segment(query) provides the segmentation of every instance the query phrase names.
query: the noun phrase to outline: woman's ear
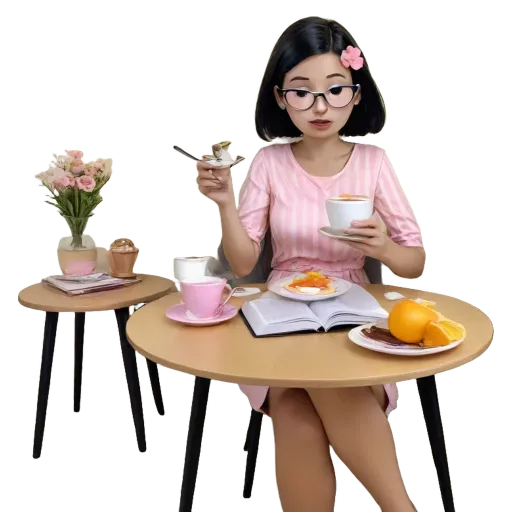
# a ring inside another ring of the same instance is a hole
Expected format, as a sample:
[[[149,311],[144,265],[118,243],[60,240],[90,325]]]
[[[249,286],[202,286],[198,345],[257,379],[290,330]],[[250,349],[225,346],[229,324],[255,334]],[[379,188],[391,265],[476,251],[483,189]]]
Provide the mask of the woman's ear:
[[[362,94],[361,93],[361,88],[359,88],[357,93],[356,94],[356,98],[354,102],[354,105],[358,105],[360,103]]]
[[[278,105],[281,110],[285,110],[286,108],[286,107],[282,101],[278,91],[277,86],[275,86],[274,89],[274,94],[276,101]]]

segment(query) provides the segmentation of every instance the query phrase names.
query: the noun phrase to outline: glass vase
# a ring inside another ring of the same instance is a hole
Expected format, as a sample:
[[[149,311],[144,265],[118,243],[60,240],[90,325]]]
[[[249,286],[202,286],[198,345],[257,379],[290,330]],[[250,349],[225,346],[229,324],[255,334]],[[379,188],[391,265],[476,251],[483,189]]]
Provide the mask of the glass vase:
[[[71,231],[71,236],[64,237],[60,240],[57,251],[59,263],[61,270],[64,275],[85,275],[93,273],[96,267],[97,257],[97,250],[94,240],[84,232],[89,218],[69,217],[64,217]]]

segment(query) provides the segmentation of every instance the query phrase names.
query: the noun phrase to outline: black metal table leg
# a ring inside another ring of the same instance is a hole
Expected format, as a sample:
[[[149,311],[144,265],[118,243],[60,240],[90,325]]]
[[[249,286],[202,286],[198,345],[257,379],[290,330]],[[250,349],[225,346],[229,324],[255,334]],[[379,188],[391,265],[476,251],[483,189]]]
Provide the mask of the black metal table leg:
[[[74,412],[79,412],[80,410],[82,375],[83,352],[84,340],[85,313],[75,313],[75,332],[74,377]]]
[[[156,363],[148,359],[146,359],[153,395],[158,413],[163,416],[165,412],[164,408],[163,401],[159,379],[158,367]],[[137,311],[146,305],[146,303],[142,303],[142,304],[138,306],[134,306],[134,312]]]
[[[160,415],[164,415],[164,408],[163,401],[159,379],[158,368],[156,363],[146,358],[151,385],[155,403],[157,410]]]
[[[443,429],[436,385],[435,376],[430,376],[423,378],[417,379],[417,383],[430,443],[434,461],[436,468],[445,512],[455,512],[454,504],[447,457]]]
[[[195,382],[193,399],[190,418],[184,468],[179,512],[191,512],[192,507],[199,461],[207,405],[211,379],[196,377]]]
[[[249,448],[249,443],[251,432],[251,431],[253,424],[253,416],[251,411],[250,423],[249,421],[249,423],[247,431],[246,436],[244,447],[244,451],[246,451],[247,452]]]
[[[126,325],[130,315],[128,307],[115,310],[119,331],[123,359],[130,398],[132,413],[135,426],[137,441],[140,452],[146,452],[146,444],[144,423],[142,403],[135,351],[128,341],[126,335]]]
[[[38,394],[36,418],[33,451],[33,458],[39,458],[41,454],[49,392],[50,382],[57,327],[58,319],[58,313],[51,312],[47,312],[45,322],[43,346]]]
[[[250,425],[248,433],[248,450],[245,477],[245,482],[243,496],[245,498],[249,498],[251,497],[257,459],[259,444],[263,414],[252,409]]]

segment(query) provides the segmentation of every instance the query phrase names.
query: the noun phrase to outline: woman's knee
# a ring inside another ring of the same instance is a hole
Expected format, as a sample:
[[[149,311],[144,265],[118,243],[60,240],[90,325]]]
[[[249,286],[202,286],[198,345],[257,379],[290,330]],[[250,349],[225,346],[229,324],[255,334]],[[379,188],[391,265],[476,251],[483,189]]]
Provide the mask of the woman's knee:
[[[322,423],[306,391],[301,389],[271,389],[269,398],[270,408],[270,414],[276,430],[282,432],[286,432],[287,435],[301,438],[301,440],[321,437],[324,438],[325,434]]]
[[[331,403],[334,401],[339,404],[350,404],[352,403],[359,404],[368,399],[377,401],[380,407],[385,410],[387,406],[387,396],[383,386],[366,386],[364,387],[352,387],[332,388],[308,389],[307,392],[314,404],[320,405],[323,403]]]

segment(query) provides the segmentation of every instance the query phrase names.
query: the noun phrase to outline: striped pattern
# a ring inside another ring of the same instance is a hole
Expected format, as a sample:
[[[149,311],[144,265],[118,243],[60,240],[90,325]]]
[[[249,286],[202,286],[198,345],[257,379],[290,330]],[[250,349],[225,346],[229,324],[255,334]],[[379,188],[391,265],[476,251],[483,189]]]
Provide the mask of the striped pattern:
[[[260,243],[269,227],[271,228],[273,249],[272,273],[268,281],[273,281],[294,272],[314,269],[357,283],[367,283],[368,279],[363,270],[364,257],[362,253],[319,233],[318,229],[329,224],[325,208],[325,199],[343,194],[365,195],[373,199],[376,212],[388,229],[392,240],[403,246],[422,246],[422,238],[415,216],[384,150],[373,145],[357,144],[343,170],[331,177],[317,177],[309,175],[298,163],[289,144],[273,144],[260,150],[252,162],[248,175],[240,191],[238,214],[245,229],[253,241]],[[260,409],[269,388],[257,386],[241,386],[255,409]],[[390,403],[388,413],[395,408],[398,395],[396,384],[385,385]]]
[[[325,199],[347,193],[365,195],[374,199],[375,210],[389,230],[392,240],[403,246],[422,246],[421,234],[413,212],[387,156],[382,149],[372,145],[356,144],[352,154],[344,169],[333,177],[315,177],[308,174],[297,162],[289,144],[275,144],[260,150],[253,161],[246,179],[240,191],[239,216],[243,225],[251,238],[260,244],[268,227],[271,227],[273,241],[272,281],[285,272],[301,271],[313,267],[341,277],[350,276],[360,282],[367,282],[363,271],[364,257],[362,253],[319,233],[318,228],[329,225],[325,207]]]

